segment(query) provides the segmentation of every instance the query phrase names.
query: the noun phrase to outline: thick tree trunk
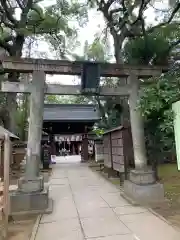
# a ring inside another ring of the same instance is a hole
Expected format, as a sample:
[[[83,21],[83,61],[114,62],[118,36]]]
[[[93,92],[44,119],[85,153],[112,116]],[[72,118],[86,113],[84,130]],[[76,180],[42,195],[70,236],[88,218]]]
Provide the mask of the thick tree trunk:
[[[7,108],[8,116],[7,114],[8,120],[7,118],[8,126],[7,125],[8,129],[8,130],[14,133],[16,133],[16,119],[15,117],[17,109],[16,94],[17,93],[9,93],[7,96]]]
[[[121,116],[121,125],[130,124],[130,115],[129,111],[128,98],[123,97],[119,98],[119,102],[121,105],[123,110]],[[123,63],[123,61],[121,53],[122,45],[124,40],[123,38],[119,39],[118,40],[118,36],[115,36],[114,39],[114,54],[116,61],[116,63],[121,64]],[[124,79],[120,78],[119,81],[118,85],[122,85],[127,83],[126,79]]]
[[[5,119],[8,130],[14,133],[16,133],[16,119],[17,103],[16,98],[17,94],[15,93],[8,93],[6,99],[6,104],[7,118]],[[12,73],[8,74],[8,81],[13,82],[17,82],[18,80],[18,75],[15,73]]]
[[[6,118],[7,124],[7,128],[14,133],[16,133],[17,128],[16,127],[16,121],[15,116],[17,109],[17,104],[16,100],[17,94],[15,93],[8,93],[7,96],[6,103],[7,103],[6,107],[7,113],[7,120]],[[21,57],[22,53],[22,50],[25,39],[24,36],[17,36],[12,47],[12,52],[11,57]],[[12,82],[16,82],[19,81],[19,74],[14,72],[8,75],[8,81]]]
[[[107,118],[106,117],[106,113],[104,107],[105,106],[102,106],[99,96],[98,97],[97,95],[96,100],[98,104],[99,109],[101,114],[101,116],[103,120],[103,121],[107,128],[109,127],[108,124]]]
[[[27,139],[27,125],[29,113],[29,96],[26,94],[24,94],[23,99],[23,122],[22,126],[23,124],[21,131],[22,129],[22,136],[21,136],[23,141],[26,141]]]

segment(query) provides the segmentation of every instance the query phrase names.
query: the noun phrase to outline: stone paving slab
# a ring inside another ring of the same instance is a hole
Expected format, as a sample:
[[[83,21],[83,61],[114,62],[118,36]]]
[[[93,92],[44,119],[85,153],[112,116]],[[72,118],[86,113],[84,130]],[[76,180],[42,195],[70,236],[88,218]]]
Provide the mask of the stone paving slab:
[[[114,213],[112,209],[108,208],[100,208],[96,207],[92,208],[93,207],[89,208],[82,208],[78,209],[78,213],[81,219],[84,218],[88,218],[95,217],[93,218],[106,217],[113,217],[114,215]]]
[[[153,214],[148,211],[145,211],[147,212],[143,212],[138,214],[137,213],[124,215],[119,215],[119,218],[124,224],[136,222],[143,223],[146,219],[147,217],[151,217],[152,215]]]
[[[70,188],[69,186],[57,185],[50,185],[49,190],[49,194],[51,198],[57,201],[60,199],[64,198],[65,197],[72,197],[72,193]]]
[[[49,184],[52,185],[67,185],[65,186],[69,185],[69,181],[68,178],[52,178],[51,180],[50,178]]]
[[[129,206],[125,206],[117,207],[113,209],[116,214],[119,215],[135,214],[144,213],[142,212],[147,212],[148,210],[142,207],[133,206],[127,205]]]
[[[130,205],[129,203],[120,196],[119,192],[117,193],[111,193],[101,194],[101,197],[106,201],[109,206],[114,208],[116,207],[120,207]]]
[[[85,198],[86,199],[79,197],[81,198],[76,198],[75,202],[76,202],[77,209],[86,209],[90,208],[88,209],[95,208],[103,208],[108,207],[108,204],[100,197],[96,197],[87,199]]]
[[[49,214],[43,215],[41,221],[43,223],[48,222],[61,221],[59,220],[70,219],[77,218],[78,216],[75,204],[72,198],[70,198],[66,197],[66,198],[61,199],[57,202],[54,203],[53,209],[53,213]]]
[[[139,240],[137,237],[131,234],[127,234],[125,235],[115,235],[106,237],[94,238],[93,239],[91,238],[86,240]]]
[[[152,214],[152,215],[148,217],[142,218],[143,221],[135,221],[131,223],[126,223],[126,226],[138,236],[140,240],[150,240],[154,239],[161,240],[179,240],[180,238],[180,232],[176,231],[173,227],[169,225],[165,222]]]
[[[54,201],[54,210],[52,214],[42,216],[35,240],[118,240],[150,240],[154,239],[161,240],[180,240],[180,232],[176,230],[161,219],[156,216],[145,208],[130,205],[127,201],[120,196],[120,190],[106,180],[97,173],[92,172],[90,168],[85,164],[77,164],[77,156],[73,164],[73,157],[70,157],[70,164],[68,161],[68,157],[65,159],[59,158],[56,165],[53,166],[53,171],[51,179],[49,183],[50,187],[50,195]]]
[[[86,238],[96,238],[106,236],[108,236],[120,234],[127,234],[131,233],[129,229],[121,222],[114,216],[112,217],[108,216],[106,217],[96,218],[96,217],[81,219],[82,227],[83,227]]]
[[[40,224],[36,237],[36,240],[78,240],[84,240],[84,239],[78,219],[71,219],[66,220],[63,220],[56,222]]]
[[[63,171],[58,169],[59,170],[55,170],[55,172],[53,169],[53,172],[51,176],[51,179],[56,179],[67,178],[68,176],[68,172],[67,171]]]

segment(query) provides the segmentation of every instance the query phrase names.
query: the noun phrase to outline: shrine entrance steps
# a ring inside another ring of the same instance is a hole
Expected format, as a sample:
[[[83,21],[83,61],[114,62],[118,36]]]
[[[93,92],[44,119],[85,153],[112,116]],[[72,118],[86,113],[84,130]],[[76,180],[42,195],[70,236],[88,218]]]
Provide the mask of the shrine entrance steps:
[[[99,173],[92,172],[88,165],[80,163],[80,156],[68,156],[66,157],[58,157],[56,165],[53,166],[53,172],[50,181],[50,195],[54,200],[54,206],[53,213],[42,216],[37,232],[35,240],[47,240],[51,239],[56,240],[125,240],[150,240],[154,239],[163,240],[180,240],[180,232],[179,232],[162,220],[143,207],[136,207],[131,205],[122,198],[118,189],[113,185],[98,174]]]

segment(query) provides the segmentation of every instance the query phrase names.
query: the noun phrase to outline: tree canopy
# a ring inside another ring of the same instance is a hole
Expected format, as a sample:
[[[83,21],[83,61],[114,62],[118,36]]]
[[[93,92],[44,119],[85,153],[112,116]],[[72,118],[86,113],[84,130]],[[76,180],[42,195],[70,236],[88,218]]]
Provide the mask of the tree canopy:
[[[120,1],[112,0],[96,0],[92,1],[87,1],[91,7],[96,7],[102,14],[105,20],[107,28],[113,39],[114,45],[114,55],[117,62],[123,62],[122,51],[124,42],[128,39],[132,39],[141,37],[145,37],[150,34],[161,28],[168,27],[170,23],[175,23],[179,26],[178,18],[178,14],[180,7],[179,1],[175,1],[175,3],[170,5],[163,11],[156,9],[156,1],[146,0],[138,0],[132,1],[124,0]],[[161,13],[161,20],[155,25],[151,26],[147,23],[146,18],[146,14],[149,8],[155,8],[156,12]],[[179,43],[179,38],[174,42],[172,42],[172,45]]]
[[[76,38],[77,33],[75,28],[70,22],[76,21],[80,22],[85,16],[87,20],[86,9],[83,5],[79,3],[75,0],[70,2],[65,0],[61,1],[57,1],[49,6],[43,7],[42,4],[43,1],[31,0],[24,1],[18,0],[12,0],[6,1],[2,0],[0,3],[0,48],[5,51],[0,55],[4,55],[4,54],[12,56],[21,57],[23,52],[23,49],[25,41],[28,37],[32,37],[44,39],[54,46],[56,50],[58,49],[60,56],[64,56],[65,50],[67,48],[66,43],[69,39]],[[16,94],[9,94],[5,96],[6,100],[4,105],[2,105],[1,109],[2,115],[6,115],[5,119],[6,121],[5,125],[12,131],[16,132],[16,125],[14,116],[17,108]],[[8,81],[19,81],[19,74],[15,73],[8,74]],[[55,44],[58,38],[58,46]]]

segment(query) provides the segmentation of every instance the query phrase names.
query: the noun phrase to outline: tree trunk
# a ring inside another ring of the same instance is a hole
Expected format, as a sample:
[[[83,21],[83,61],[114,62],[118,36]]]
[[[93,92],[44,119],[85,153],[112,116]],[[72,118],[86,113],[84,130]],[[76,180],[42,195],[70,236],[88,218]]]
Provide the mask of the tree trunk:
[[[15,119],[17,109],[17,105],[16,98],[17,94],[15,93],[8,93],[6,99],[6,104],[7,118],[5,119],[8,130],[14,133],[16,133],[16,117]],[[16,82],[18,81],[18,77],[17,73],[12,73],[8,74],[8,81],[11,82]]]
[[[22,103],[23,114],[22,119],[23,117],[22,121],[21,132],[21,137],[23,141],[26,141],[27,139],[27,130],[29,111],[29,96],[27,94],[23,94],[23,105]]]
[[[16,98],[17,94],[15,93],[8,93],[7,96],[6,103],[7,103],[6,107],[7,113],[7,117],[6,122],[7,120],[7,126],[8,130],[14,133],[16,133],[16,121],[15,116],[17,109],[17,105]],[[9,56],[14,57],[21,57],[22,55],[22,50],[25,39],[25,37],[20,35],[18,35],[15,40],[12,46],[12,54]],[[19,74],[15,72],[13,72],[8,74],[8,81],[12,82],[16,82],[19,81]]]
[[[8,130],[14,133],[16,133],[16,120],[15,116],[17,109],[16,94],[17,93],[9,93],[7,96],[7,108],[8,116],[7,114],[8,120],[7,118],[8,124]]]
[[[121,53],[122,46],[124,39],[122,36],[115,35],[117,36],[113,36],[114,42],[114,54],[116,61],[117,64],[123,64],[123,61]],[[123,125],[128,123],[129,125],[130,123],[130,115],[129,111],[128,98],[124,97],[120,97],[119,99],[119,103],[121,104],[123,110],[121,116],[121,124]],[[120,78],[119,81],[118,85],[122,85],[127,84],[127,83],[126,79],[124,79]]]
[[[103,104],[101,104],[99,96],[98,96],[96,97],[95,97],[98,104],[99,109],[101,113],[101,118],[102,116],[103,121],[108,129],[109,126],[108,125],[107,117],[106,119],[106,114],[104,108],[105,107],[101,105]]]

